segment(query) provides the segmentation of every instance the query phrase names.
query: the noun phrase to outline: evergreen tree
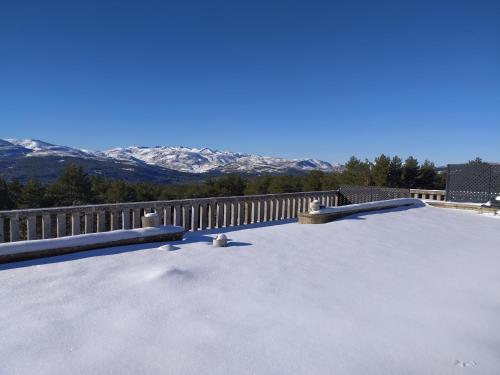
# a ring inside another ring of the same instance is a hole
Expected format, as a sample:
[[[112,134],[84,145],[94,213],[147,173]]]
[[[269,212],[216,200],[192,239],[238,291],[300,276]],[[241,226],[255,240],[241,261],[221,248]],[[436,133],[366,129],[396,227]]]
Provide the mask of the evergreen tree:
[[[19,208],[40,208],[46,206],[45,191],[45,187],[36,179],[30,179],[22,188],[19,200]]]
[[[305,177],[304,182],[304,190],[307,191],[321,191],[322,189],[322,180],[325,174],[321,171],[315,170],[313,170]]]
[[[214,195],[212,196],[239,196],[244,195],[246,187],[246,182],[240,175],[233,174],[221,177],[215,180],[211,188],[213,189]]]
[[[94,174],[90,177],[91,183],[91,187],[93,198],[95,203],[109,203],[107,196],[108,190],[112,182],[108,179],[104,178],[103,176]],[[128,182],[127,185],[131,185]]]
[[[289,193],[299,191],[298,186],[295,180],[292,176],[274,176],[271,181],[268,191],[269,194],[282,193]]]
[[[110,184],[106,194],[106,202],[112,203],[129,202],[136,201],[136,193],[132,186],[131,186],[122,180],[116,180]]]
[[[331,173],[324,173],[324,175],[321,181],[322,189],[323,190],[331,190],[338,189],[340,182],[339,173],[333,172]],[[297,191],[303,190],[299,188]]]
[[[435,182],[437,173],[436,172],[434,163],[427,160],[425,160],[420,169],[417,181],[418,188],[423,189],[435,189]]]
[[[261,195],[268,194],[270,185],[272,180],[272,176],[260,176],[250,179],[248,182],[245,191],[245,195]]]
[[[407,188],[415,188],[417,183],[417,179],[419,174],[419,167],[417,159],[410,156],[405,161],[403,168],[403,186]]]
[[[474,158],[476,159],[470,160],[469,159],[468,164],[488,164],[481,159],[483,158],[478,157]]]
[[[83,168],[74,164],[70,164],[65,167],[62,174],[48,189],[48,197],[55,206],[78,205],[92,203],[94,198],[91,181],[88,175],[84,172]]]
[[[7,182],[0,176],[0,210],[9,210],[15,208],[14,202],[11,199],[11,195],[9,191],[9,186]]]
[[[161,189],[159,197],[160,200],[167,200],[178,199],[182,198],[184,192],[186,188],[186,186],[182,185],[166,185],[161,188]]]
[[[20,199],[23,186],[19,180],[17,179],[12,179],[8,184],[8,188],[9,198],[13,207],[18,208],[20,207]]]
[[[156,187],[156,186],[151,184],[145,183],[140,183],[135,185],[135,190],[136,200],[140,202],[150,201],[154,201],[157,200],[161,193],[161,189]]]
[[[186,198],[198,198],[209,197],[208,192],[208,190],[205,184],[197,183],[196,184],[184,185],[182,191],[182,196]]]
[[[439,171],[441,172],[437,172],[435,180],[435,185],[434,183],[435,189],[441,190],[443,190],[446,188],[447,172],[445,171]]]
[[[389,177],[391,159],[382,153],[380,156],[375,158],[373,167],[372,171],[372,175],[373,183],[377,186],[388,186],[388,175]]]
[[[355,185],[368,186],[372,183],[371,176],[371,163],[367,160],[364,162],[354,156],[352,156],[346,164],[345,169],[342,173],[340,177],[340,183],[347,185]]]
[[[391,160],[389,167],[389,171],[387,179],[387,186],[392,187],[400,187],[402,183],[402,177],[403,171],[402,160],[398,156],[394,156]]]

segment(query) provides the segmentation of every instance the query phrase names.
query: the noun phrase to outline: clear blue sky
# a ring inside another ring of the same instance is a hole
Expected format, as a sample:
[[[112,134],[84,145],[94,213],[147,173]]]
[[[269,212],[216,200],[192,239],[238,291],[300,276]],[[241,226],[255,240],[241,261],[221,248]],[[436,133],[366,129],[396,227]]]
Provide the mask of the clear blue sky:
[[[0,138],[17,137],[36,138],[59,144],[95,149],[132,145],[187,145],[289,157],[310,157],[342,162],[352,155],[371,158],[382,152],[430,159],[438,163],[465,161],[476,156],[492,161],[500,161],[500,1],[403,1],[120,1],[20,1],[1,0],[0,8]]]

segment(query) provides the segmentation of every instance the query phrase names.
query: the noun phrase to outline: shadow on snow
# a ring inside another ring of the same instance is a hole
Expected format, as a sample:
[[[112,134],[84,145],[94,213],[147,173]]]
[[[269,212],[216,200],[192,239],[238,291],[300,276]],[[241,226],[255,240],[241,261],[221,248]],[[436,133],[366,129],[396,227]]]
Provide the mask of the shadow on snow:
[[[226,234],[242,230],[273,226],[287,224],[297,222],[296,218],[287,220],[251,224],[240,226],[219,228],[194,232],[187,232],[183,240],[179,241],[158,242],[141,244],[119,246],[93,250],[89,250],[67,254],[34,259],[0,264],[0,271],[19,268],[64,262],[94,257],[113,255],[142,250],[155,249],[164,246],[165,251],[177,251],[182,249],[180,245],[196,243],[211,245],[213,239],[217,234],[226,233]],[[253,244],[245,242],[230,241],[229,247],[245,247]],[[231,239],[229,234],[229,241]]]
[[[187,232],[183,240],[179,241],[160,242],[119,246],[100,249],[83,251],[69,254],[55,256],[15,262],[3,264],[0,264],[0,271],[33,266],[72,261],[92,257],[115,255],[140,250],[155,249],[164,246],[165,251],[174,251],[183,250],[180,245],[196,243],[211,245],[215,235],[223,233],[229,233],[229,240],[231,240],[230,233],[244,230],[296,223],[298,219],[288,219],[286,220],[250,224],[241,226],[218,228],[194,232]],[[366,220],[365,216],[375,215],[390,212],[398,212],[416,208],[424,207],[425,203],[421,202],[410,206],[405,206],[394,208],[358,213],[343,217],[337,220]],[[230,241],[228,247],[242,247],[251,246],[251,243],[243,242]]]

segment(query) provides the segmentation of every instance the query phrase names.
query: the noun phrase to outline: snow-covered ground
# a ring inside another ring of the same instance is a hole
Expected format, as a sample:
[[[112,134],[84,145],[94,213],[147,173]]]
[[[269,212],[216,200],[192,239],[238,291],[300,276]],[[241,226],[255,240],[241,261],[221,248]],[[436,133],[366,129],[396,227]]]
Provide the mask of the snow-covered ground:
[[[429,207],[395,209],[355,215],[324,225],[299,225],[295,223],[237,228],[227,232],[233,244],[226,248],[214,248],[207,244],[218,231],[189,234],[183,243],[138,245],[88,252],[0,266],[0,374],[317,374],[500,374],[500,220],[470,212]]]

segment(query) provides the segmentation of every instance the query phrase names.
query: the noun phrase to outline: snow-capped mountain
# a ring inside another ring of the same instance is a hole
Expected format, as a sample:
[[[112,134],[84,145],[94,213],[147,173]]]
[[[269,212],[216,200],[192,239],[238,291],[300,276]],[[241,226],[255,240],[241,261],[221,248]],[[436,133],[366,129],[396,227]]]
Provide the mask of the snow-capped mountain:
[[[172,147],[159,146],[155,147],[134,147],[112,149],[103,152],[103,154],[114,159],[132,162],[141,162],[179,171],[194,173],[203,173],[215,171],[222,172],[263,173],[278,173],[293,169],[306,171],[316,169],[327,171],[334,170],[334,166],[329,163],[315,159],[293,160],[281,158],[213,150],[206,148]]]
[[[48,143],[43,141],[31,139],[5,139],[0,141],[0,147],[10,145],[18,146],[19,150],[24,149],[25,156],[51,156],[95,158],[99,156],[94,152],[85,150],[72,148],[67,146],[61,146]]]
[[[39,157],[80,158],[101,161],[111,161],[136,166],[153,166],[170,170],[189,173],[224,173],[235,172],[252,174],[269,173],[284,173],[292,170],[299,171],[319,170],[326,171],[336,170],[338,166],[324,161],[313,159],[288,159],[215,150],[207,148],[172,147],[165,146],[147,147],[138,147],[134,146],[101,151],[92,151],[51,144],[43,141],[30,139],[6,139],[0,141],[0,158],[14,155],[28,157]]]

